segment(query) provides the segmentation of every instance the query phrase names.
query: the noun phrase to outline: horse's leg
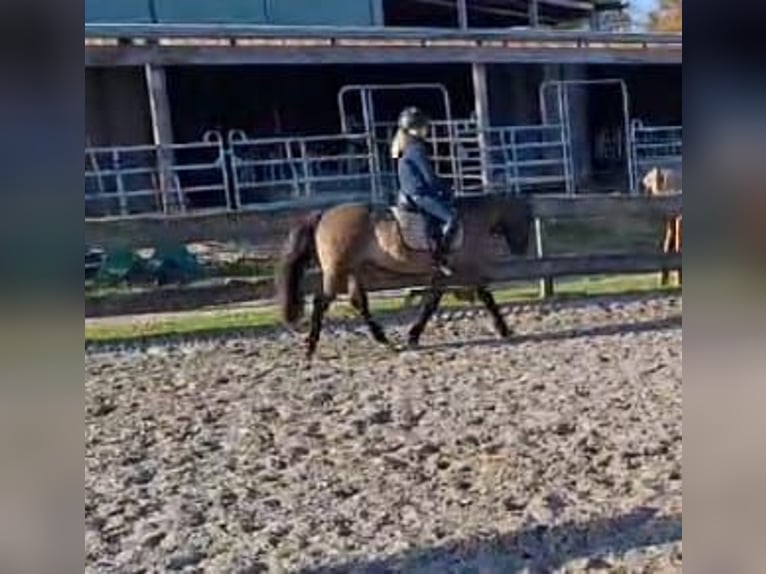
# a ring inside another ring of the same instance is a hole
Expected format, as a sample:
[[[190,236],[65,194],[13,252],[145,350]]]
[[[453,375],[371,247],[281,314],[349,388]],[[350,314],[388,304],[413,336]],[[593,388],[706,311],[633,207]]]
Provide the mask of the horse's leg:
[[[665,254],[669,253],[672,247],[672,243],[673,227],[671,219],[666,219],[664,234],[662,245],[662,250]],[[661,270],[660,285],[664,286],[668,285],[670,281],[670,270],[664,265]]]
[[[502,338],[510,338],[511,332],[491,292],[486,287],[482,286],[477,288],[476,289],[476,294],[485,307],[489,312],[492,318],[495,329]]]
[[[309,336],[307,340],[306,358],[311,359],[317,347],[319,341],[324,315],[333,301],[323,293],[317,293],[314,297]]]
[[[364,320],[369,328],[371,333],[376,341],[383,344],[388,344],[388,340],[381,325],[374,320],[369,309],[369,301],[366,292],[362,283],[356,276],[352,275],[349,279],[349,286],[350,300],[351,304]]]
[[[327,311],[336,297],[338,292],[338,283],[335,274],[324,272],[321,290],[314,296],[309,336],[307,340],[307,346],[306,355],[307,359],[311,359],[317,347],[319,340],[324,316]]]
[[[681,227],[682,225],[682,221],[681,217],[676,217],[674,220],[674,249],[675,253],[681,253],[682,249],[682,231]],[[679,267],[677,270],[677,280],[679,287],[682,283],[682,268]]]
[[[444,292],[442,287],[434,285],[425,295],[420,315],[417,321],[411,328],[408,335],[408,344],[411,346],[417,346],[421,335],[424,330],[427,323],[438,307]]]

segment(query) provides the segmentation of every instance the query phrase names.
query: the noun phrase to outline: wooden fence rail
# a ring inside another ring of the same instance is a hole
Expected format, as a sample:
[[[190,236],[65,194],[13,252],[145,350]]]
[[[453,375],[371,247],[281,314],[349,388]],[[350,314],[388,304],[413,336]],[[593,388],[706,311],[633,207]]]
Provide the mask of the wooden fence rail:
[[[295,221],[314,209],[323,209],[335,204],[338,200],[314,201],[299,203],[295,202],[276,208],[225,213],[138,217],[133,219],[102,219],[85,221],[85,241],[87,246],[97,246],[106,249],[137,249],[167,243],[189,243],[213,240],[218,241],[246,241],[263,247],[267,250],[283,241],[290,227]],[[581,218],[600,217],[615,218],[645,215],[658,218],[680,213],[682,205],[680,194],[669,196],[650,198],[624,195],[534,196],[530,198],[534,217],[542,219]]]
[[[133,293],[86,299],[86,317],[92,317],[125,314],[133,314],[190,310],[206,306],[239,303],[256,300],[272,299],[275,294],[273,278],[261,278],[254,281],[239,280],[200,287],[171,287],[143,293]],[[681,254],[644,253],[640,254],[616,253],[582,256],[545,257],[541,259],[524,258],[499,260],[494,267],[491,277],[493,284],[519,280],[532,280],[543,276],[553,278],[583,275],[637,273],[653,272],[662,268],[675,269],[681,267]],[[424,287],[429,284],[430,276],[398,276],[372,272],[367,281],[369,288],[375,291]],[[449,285],[453,287],[470,286],[475,278],[462,276],[450,278]],[[319,286],[318,273],[312,272],[307,276],[306,291],[310,292]]]
[[[86,222],[86,244],[108,248],[138,248],[170,242],[245,240],[254,243],[263,254],[277,254],[291,224],[307,213],[309,206],[304,205],[294,209],[281,209],[268,212],[255,212],[178,217]],[[682,268],[681,253],[606,253],[572,256],[545,256],[541,237],[531,258],[499,259],[489,279],[494,283],[541,279],[541,296],[553,296],[554,279],[559,277],[605,274],[640,273]],[[109,298],[86,298],[86,316],[100,316],[116,314],[187,310],[215,304],[227,304],[273,298],[275,285],[271,278],[261,278],[254,281],[241,280],[196,287],[168,287],[157,291],[116,295]],[[549,219],[610,218],[616,221],[628,216],[651,216],[659,220],[681,212],[681,194],[656,198],[621,196],[535,197],[531,199],[534,217],[539,221]],[[428,284],[430,278],[426,276],[396,276],[373,272],[367,283],[373,291],[421,287]],[[449,281],[452,286],[470,285],[474,278],[456,276]],[[317,273],[310,273],[307,282],[308,292],[317,286]],[[314,203],[311,208],[322,207]]]

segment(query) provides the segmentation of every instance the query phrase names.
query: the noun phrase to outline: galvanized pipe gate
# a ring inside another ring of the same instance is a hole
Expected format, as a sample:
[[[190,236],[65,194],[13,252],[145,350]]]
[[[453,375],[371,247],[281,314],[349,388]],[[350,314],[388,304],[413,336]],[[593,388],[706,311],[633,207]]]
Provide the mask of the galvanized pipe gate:
[[[623,80],[579,80],[542,83],[539,91],[543,123],[534,125],[494,126],[481,130],[474,119],[454,119],[447,89],[442,84],[365,84],[345,86],[337,95],[342,133],[318,136],[251,138],[238,129],[224,135],[216,131],[206,132],[202,141],[166,146],[175,159],[170,169],[173,188],[164,192],[160,182],[160,160],[158,146],[86,148],[85,193],[86,218],[128,218],[150,214],[170,216],[187,213],[273,209],[318,201],[386,201],[386,194],[396,190],[396,173],[387,148],[397,124],[390,118],[380,118],[374,96],[383,92],[431,91],[440,99],[444,115],[433,120],[430,138],[434,148],[434,158],[440,175],[451,179],[457,194],[481,193],[498,189],[519,193],[562,192],[576,194],[570,110],[567,102],[572,85],[612,84],[621,90],[628,191],[638,194],[642,173],[654,166],[681,168],[681,126],[647,126],[638,120],[628,123],[629,101]],[[352,125],[348,99],[356,96],[362,113],[362,126]]]

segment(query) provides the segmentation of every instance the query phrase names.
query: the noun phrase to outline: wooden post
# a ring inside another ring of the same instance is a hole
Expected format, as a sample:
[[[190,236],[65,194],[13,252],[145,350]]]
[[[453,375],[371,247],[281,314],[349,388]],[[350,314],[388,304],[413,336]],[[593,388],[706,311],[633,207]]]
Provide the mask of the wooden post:
[[[464,30],[468,29],[468,19],[467,0],[456,0],[457,4],[458,20],[458,24],[460,29]]]
[[[544,256],[543,237],[543,228],[541,218],[536,217],[534,221],[535,231],[535,237],[536,257],[541,260]],[[548,299],[554,295],[554,289],[553,278],[549,276],[540,279],[539,290],[540,297],[543,299]]]
[[[535,28],[539,26],[539,9],[538,0],[529,0],[528,9],[528,14],[530,28],[531,27]]]
[[[161,199],[164,212],[171,212],[183,209],[183,197],[175,197],[173,170],[174,160],[171,146],[173,142],[173,135],[171,113],[167,87],[165,69],[161,66],[146,63],[145,70],[152,125],[153,142],[157,147],[157,158]]]
[[[478,140],[480,155],[482,184],[485,189],[490,185],[489,159],[487,152],[489,140],[487,131],[490,126],[490,116],[488,95],[486,63],[472,63],[472,75],[476,116],[477,120],[478,136]]]

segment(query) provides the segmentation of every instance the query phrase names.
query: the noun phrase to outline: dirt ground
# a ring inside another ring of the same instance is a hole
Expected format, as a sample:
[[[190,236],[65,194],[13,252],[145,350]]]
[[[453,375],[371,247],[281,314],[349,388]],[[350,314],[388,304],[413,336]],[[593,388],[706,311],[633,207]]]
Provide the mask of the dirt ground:
[[[498,342],[482,310],[444,313],[425,333],[421,350],[397,353],[372,343],[361,325],[329,325],[313,366],[305,365],[293,334],[277,333],[86,353],[86,572],[380,573],[389,572],[439,573],[576,572],[681,572],[682,487],[681,296],[656,296],[510,307],[507,312],[517,335],[510,342]],[[406,318],[385,323],[402,340]]]

